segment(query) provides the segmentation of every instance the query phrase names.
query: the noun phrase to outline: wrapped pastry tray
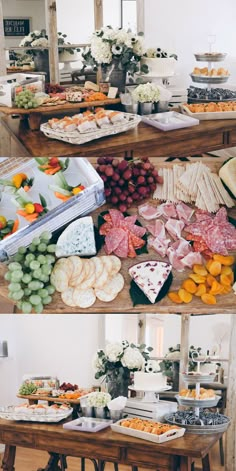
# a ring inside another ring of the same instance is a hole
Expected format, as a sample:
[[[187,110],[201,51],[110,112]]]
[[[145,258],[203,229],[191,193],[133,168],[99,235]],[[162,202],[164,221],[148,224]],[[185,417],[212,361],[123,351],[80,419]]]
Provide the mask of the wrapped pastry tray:
[[[53,413],[49,414],[45,413],[38,413],[34,412],[30,413],[29,412],[25,413],[23,411],[19,412],[15,412],[14,406],[8,406],[4,407],[0,407],[0,418],[7,420],[20,421],[40,422],[43,423],[54,423],[59,422],[67,418],[72,414],[73,410],[72,408],[62,412]]]
[[[188,398],[177,395],[175,396],[177,400],[179,405],[183,406],[194,407],[211,407],[215,407],[218,403],[221,398],[221,397],[216,395],[215,397],[207,399],[198,399]]]
[[[194,117],[201,121],[202,120],[215,120],[232,119],[236,119],[236,111],[230,111],[212,112],[208,112],[192,113],[186,106],[181,104],[180,106],[180,110],[183,114],[188,116],[194,118]]]
[[[10,179],[17,173],[26,173],[30,178],[34,177],[34,183],[27,196],[35,202],[39,202],[39,194],[42,194],[47,201],[48,213],[29,224],[23,217],[19,216],[20,225],[18,231],[0,242],[0,261],[3,262],[16,253],[20,246],[28,246],[34,237],[36,237],[46,230],[53,232],[65,226],[73,220],[89,213],[105,203],[104,189],[104,185],[102,180],[94,168],[87,159],[80,157],[71,159],[67,170],[63,173],[68,183],[72,185],[81,184],[85,186],[85,190],[81,191],[78,195],[71,197],[68,201],[62,202],[54,196],[54,192],[48,188],[48,184],[53,184],[53,178],[38,170],[38,163],[33,159],[28,159],[9,172],[7,170],[7,160],[1,164],[1,179]],[[7,189],[2,192],[2,198],[0,202],[0,213],[8,219],[16,219],[16,213],[17,207],[11,202],[12,196]],[[6,165],[6,172],[3,171]]]
[[[141,117],[137,115],[128,113],[123,113],[125,119],[125,123],[120,123],[112,124],[108,126],[101,129],[97,129],[96,131],[86,132],[82,133],[77,130],[71,132],[56,130],[52,129],[48,123],[41,124],[40,129],[48,138],[59,140],[70,143],[71,144],[80,145],[100,138],[125,132],[134,128],[138,125],[141,120]]]
[[[194,74],[190,74],[192,81],[196,83],[215,84],[219,84],[226,83],[228,80],[230,76],[229,75],[221,76],[207,76]]]
[[[142,117],[142,121],[146,123],[163,131],[168,131],[188,127],[199,124],[199,120],[192,116],[188,116],[172,111],[167,112],[148,115]]]
[[[160,435],[156,435],[151,433],[125,427],[120,425],[123,420],[123,419],[111,425],[111,429],[115,432],[142,439],[156,443],[163,443],[183,436],[185,432],[185,428],[176,425],[176,429],[172,429]]]

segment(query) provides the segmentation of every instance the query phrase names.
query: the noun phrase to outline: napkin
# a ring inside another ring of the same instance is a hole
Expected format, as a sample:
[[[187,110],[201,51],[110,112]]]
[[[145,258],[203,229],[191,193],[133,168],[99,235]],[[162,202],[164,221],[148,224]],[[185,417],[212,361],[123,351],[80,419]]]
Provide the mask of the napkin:
[[[112,411],[123,410],[125,408],[127,400],[127,398],[122,396],[120,396],[110,401],[107,405],[108,409]]]

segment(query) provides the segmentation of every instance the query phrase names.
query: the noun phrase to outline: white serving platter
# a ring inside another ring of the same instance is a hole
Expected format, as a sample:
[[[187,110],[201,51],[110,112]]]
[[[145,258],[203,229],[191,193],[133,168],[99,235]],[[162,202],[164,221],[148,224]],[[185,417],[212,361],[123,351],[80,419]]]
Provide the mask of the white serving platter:
[[[142,116],[142,121],[147,124],[157,128],[163,131],[167,131],[179,129],[197,125],[199,124],[199,120],[194,117],[186,116],[180,113],[172,111],[160,113]]]
[[[117,134],[130,130],[134,128],[138,125],[141,120],[141,116],[129,113],[123,113],[125,119],[124,123],[111,124],[111,125],[95,131],[87,132],[82,133],[77,130],[72,132],[68,132],[57,130],[52,129],[48,123],[41,124],[40,129],[48,138],[59,140],[70,143],[70,144],[79,145],[95,140],[100,138]]]
[[[73,410],[73,408],[71,408],[66,411],[62,412],[58,412],[49,414],[45,413],[45,414],[33,412],[31,413],[20,412],[15,412],[13,406],[8,406],[6,407],[0,407],[0,418],[7,420],[20,421],[40,422],[43,423],[54,423],[59,422],[67,418],[72,414]]]
[[[183,436],[185,432],[185,428],[180,427],[176,426],[176,428],[170,430],[160,435],[157,435],[135,429],[130,428],[120,425],[121,423],[124,419],[123,419],[111,425],[111,429],[115,432],[142,439],[156,443],[163,443]]]
[[[104,419],[99,419],[88,417],[82,417],[63,424],[63,428],[66,429],[80,431],[93,433],[101,430],[108,427],[112,424],[112,420]]]
[[[10,179],[17,173],[25,173],[30,176],[34,177],[34,183],[32,189],[26,193],[27,198],[32,198],[32,202],[39,202],[39,194],[42,194],[48,203],[48,213],[29,224],[24,218],[16,214],[17,208],[11,200],[14,195],[10,194],[7,186],[2,193],[2,199],[0,202],[0,213],[9,219],[19,219],[20,223],[18,231],[0,242],[0,261],[5,261],[10,256],[14,255],[20,246],[28,246],[31,242],[33,238],[38,236],[45,230],[52,232],[68,224],[73,220],[80,216],[84,216],[105,203],[104,188],[104,183],[94,168],[87,159],[81,157],[69,159],[69,165],[67,169],[63,174],[70,185],[74,186],[80,183],[85,186],[85,190],[81,191],[78,195],[72,197],[67,201],[63,202],[54,196],[54,192],[49,189],[49,185],[53,183],[54,179],[39,170],[37,162],[33,159],[29,159],[13,170],[7,171],[7,164],[6,167],[6,173],[2,170],[1,175],[1,179]],[[61,160],[66,160],[62,157]]]
[[[183,115],[190,117],[195,117],[199,120],[217,120],[222,119],[236,119],[236,111],[213,112],[208,112],[192,113],[186,106],[181,104],[180,106],[180,110]],[[230,101],[234,101],[236,100],[232,100]]]

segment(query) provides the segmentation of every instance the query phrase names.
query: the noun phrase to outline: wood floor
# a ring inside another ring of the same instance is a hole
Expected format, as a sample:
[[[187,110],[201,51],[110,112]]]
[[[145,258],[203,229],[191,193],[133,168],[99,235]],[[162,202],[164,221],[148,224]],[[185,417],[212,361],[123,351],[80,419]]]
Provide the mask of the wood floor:
[[[48,454],[44,452],[21,448],[18,448],[16,456],[15,471],[37,471],[37,469],[41,467],[45,467],[48,459]],[[219,452],[219,447],[217,443],[212,452],[211,457],[211,471],[224,471],[225,468],[220,465]],[[68,466],[67,471],[80,471],[80,460],[77,458],[68,458],[67,461]],[[95,471],[92,465],[87,459],[86,464],[86,471]],[[119,465],[119,471],[131,471],[131,467]],[[114,468],[112,464],[108,463],[106,466],[105,471],[114,471]],[[195,471],[201,471],[201,467],[200,463],[195,463]],[[2,459],[2,456],[1,455],[0,463]],[[141,471],[141,468],[138,469]]]

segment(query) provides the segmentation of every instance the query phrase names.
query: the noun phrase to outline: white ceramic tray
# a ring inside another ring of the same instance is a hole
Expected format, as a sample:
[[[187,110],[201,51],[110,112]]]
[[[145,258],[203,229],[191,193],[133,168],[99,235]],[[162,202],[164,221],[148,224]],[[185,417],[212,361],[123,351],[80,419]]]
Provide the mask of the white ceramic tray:
[[[179,129],[197,125],[199,124],[199,120],[194,117],[186,116],[177,112],[172,111],[168,112],[160,113],[142,116],[142,121],[146,123],[163,131],[167,131]]]
[[[52,414],[45,414],[33,412],[31,413],[18,412],[18,413],[14,411],[14,407],[10,406],[6,406],[8,407],[1,407],[0,410],[0,418],[7,420],[20,421],[40,422],[45,423],[54,423],[59,422],[67,418],[72,414],[73,410],[72,408],[68,409],[68,411],[54,413]]]
[[[163,433],[162,435],[158,435],[152,434],[148,432],[144,432],[136,429],[132,429],[127,427],[121,426],[120,423],[125,419],[123,419],[111,425],[111,429],[115,432],[138,438],[156,443],[163,443],[183,436],[185,432],[185,428],[180,427],[176,426],[176,429],[172,429],[167,432]]]
[[[50,127],[48,123],[41,124],[40,129],[47,137],[54,139],[60,140],[72,144],[79,145],[104,137],[120,133],[125,132],[136,127],[139,123],[141,121],[141,117],[137,115],[128,113],[123,113],[125,118],[125,123],[119,123],[105,127],[102,129],[98,129],[95,131],[90,132],[82,133],[77,130],[69,132],[54,130]]]
[[[195,117],[199,120],[207,120],[232,119],[236,119],[236,111],[213,112],[207,112],[193,113],[184,105],[180,105],[180,111],[186,116],[191,117]],[[234,101],[236,100],[232,100],[230,101]]]
[[[93,433],[101,430],[108,427],[112,424],[112,420],[103,419],[99,419],[88,417],[82,417],[69,422],[63,424],[63,428],[66,429],[80,431]]]
[[[17,173],[25,173],[30,176],[34,177],[34,183],[32,189],[26,195],[34,202],[39,202],[39,194],[43,195],[47,201],[49,212],[43,216],[38,218],[35,222],[29,224],[23,217],[19,216],[20,225],[18,231],[4,240],[0,242],[0,261],[5,261],[10,256],[14,255],[20,246],[28,246],[31,242],[33,238],[38,236],[45,230],[52,232],[68,224],[73,220],[78,217],[89,213],[105,203],[104,188],[104,183],[94,168],[86,158],[79,157],[71,159],[67,170],[63,173],[68,183],[73,186],[80,183],[85,186],[85,190],[74,196],[67,201],[62,203],[60,199],[56,198],[53,191],[48,188],[48,184],[53,184],[54,179],[37,169],[38,164],[34,159],[30,159],[13,170],[7,172],[7,164],[3,161],[4,170],[6,165],[6,173],[1,172],[1,179],[10,179]],[[16,219],[16,215],[17,208],[10,199],[14,196],[10,194],[7,188],[3,192],[3,197],[0,203],[0,213],[9,219]]]

